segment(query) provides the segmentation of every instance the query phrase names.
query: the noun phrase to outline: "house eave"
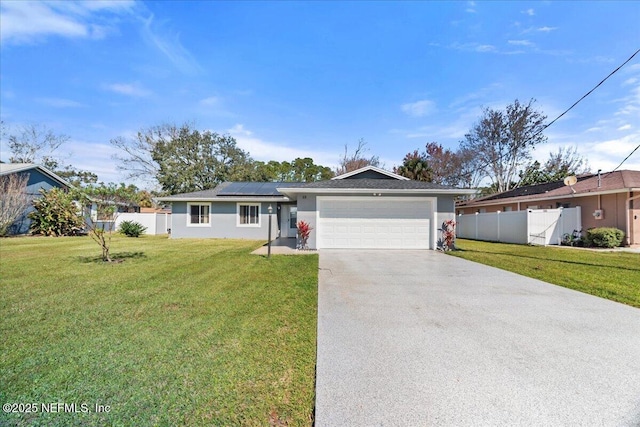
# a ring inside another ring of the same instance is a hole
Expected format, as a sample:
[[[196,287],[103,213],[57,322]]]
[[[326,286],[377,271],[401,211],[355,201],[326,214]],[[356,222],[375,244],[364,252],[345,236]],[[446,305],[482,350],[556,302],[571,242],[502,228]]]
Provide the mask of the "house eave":
[[[165,202],[255,202],[288,202],[292,200],[286,196],[274,197],[200,197],[173,197],[170,196],[164,197],[157,198],[158,201]]]
[[[382,194],[431,194],[454,195],[467,195],[476,194],[478,190],[470,189],[388,189],[366,188],[287,188],[277,188],[278,191],[290,197],[294,197],[298,194],[367,194],[371,193]]]
[[[640,192],[640,188],[633,187],[629,188],[610,190],[572,193],[548,196],[542,196],[538,197],[532,196],[517,197],[474,202],[462,203],[458,206],[460,208],[482,206],[489,206],[501,204],[543,201],[550,200],[584,197],[592,196],[624,193],[631,192]]]

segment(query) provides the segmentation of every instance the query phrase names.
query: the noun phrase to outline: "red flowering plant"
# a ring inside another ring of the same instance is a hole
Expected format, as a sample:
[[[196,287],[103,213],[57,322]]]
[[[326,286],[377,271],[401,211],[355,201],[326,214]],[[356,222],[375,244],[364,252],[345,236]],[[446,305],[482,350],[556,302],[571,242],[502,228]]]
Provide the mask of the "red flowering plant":
[[[308,241],[310,234],[313,229],[307,222],[303,221],[299,221],[297,224],[297,232],[299,240],[298,245],[298,249],[302,249],[304,250],[308,249]]]
[[[450,219],[443,222],[442,226],[440,230],[442,234],[441,238],[438,242],[438,249],[443,251],[454,250],[455,248],[455,236],[456,238],[455,230],[456,222]]]

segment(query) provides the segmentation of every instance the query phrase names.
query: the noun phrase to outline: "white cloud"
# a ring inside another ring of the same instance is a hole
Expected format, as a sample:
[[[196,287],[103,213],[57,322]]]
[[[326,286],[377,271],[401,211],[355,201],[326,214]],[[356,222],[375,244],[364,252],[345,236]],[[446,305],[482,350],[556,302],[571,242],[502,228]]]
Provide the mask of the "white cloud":
[[[309,157],[313,159],[315,164],[331,167],[336,167],[339,156],[338,153],[319,151],[302,147],[292,147],[286,144],[270,142],[261,139],[255,136],[253,132],[245,128],[243,124],[237,124],[227,131],[231,136],[235,138],[240,148],[250,153],[251,157],[256,160],[265,161],[273,160],[280,161],[290,161],[300,157],[301,158]]]
[[[411,103],[406,103],[401,106],[402,111],[408,115],[412,117],[423,117],[433,113],[436,109],[435,102],[428,100],[421,100]]]
[[[495,46],[491,45],[479,45],[474,49],[478,52],[496,52],[497,50]]]
[[[553,27],[543,26],[545,27],[540,27],[535,30],[539,32],[544,32],[548,33],[554,31],[558,29],[558,27]]]
[[[48,2],[4,1],[0,5],[0,42],[5,43],[19,44],[40,42],[50,36],[56,36],[68,38],[102,38],[108,33],[111,24],[105,12],[114,13],[123,13],[134,7],[134,1],[84,2]]]
[[[149,96],[153,93],[144,88],[138,83],[114,83],[110,84],[104,85],[104,88],[110,91],[123,95],[134,97],[144,97]]]
[[[468,1],[467,4],[467,8],[464,10],[468,13],[475,13],[477,12],[476,7],[476,2],[474,1]]]
[[[162,28],[162,23],[154,22],[154,16],[152,15],[148,18],[143,20],[142,35],[144,40],[150,45],[159,51],[177,68],[182,72],[188,74],[196,74],[202,72],[202,68],[190,52],[182,45],[179,34],[171,34]]]
[[[633,77],[624,81],[622,85],[625,86],[632,85],[638,82],[638,78]]]
[[[86,105],[73,100],[61,98],[38,98],[36,101],[42,104],[50,106],[56,108],[74,108],[85,107]]]
[[[626,124],[617,128],[618,131],[628,130],[632,128],[633,127],[629,124]]]
[[[221,100],[219,97],[215,96],[211,96],[200,100],[200,104],[206,106],[214,106],[219,105],[219,104]]]
[[[521,12],[529,16],[534,16],[535,14],[535,12],[533,8],[529,8],[529,9]]]
[[[512,45],[521,46],[526,46],[531,47],[536,45],[532,42],[528,40],[508,40],[508,44]]]

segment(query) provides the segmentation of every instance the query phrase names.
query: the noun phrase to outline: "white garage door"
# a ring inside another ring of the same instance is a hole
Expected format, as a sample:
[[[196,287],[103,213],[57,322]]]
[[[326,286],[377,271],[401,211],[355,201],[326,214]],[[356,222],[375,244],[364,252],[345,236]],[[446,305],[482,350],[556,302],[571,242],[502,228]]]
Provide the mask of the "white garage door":
[[[317,229],[317,248],[380,248],[403,249],[430,249],[430,230],[433,210],[432,201],[424,198],[374,197],[319,197],[317,202],[319,215]]]

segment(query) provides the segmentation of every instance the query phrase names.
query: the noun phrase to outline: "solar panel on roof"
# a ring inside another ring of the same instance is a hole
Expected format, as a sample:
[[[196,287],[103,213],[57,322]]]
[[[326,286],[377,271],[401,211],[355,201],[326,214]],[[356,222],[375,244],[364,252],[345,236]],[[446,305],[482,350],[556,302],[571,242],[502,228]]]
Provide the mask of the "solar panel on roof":
[[[231,182],[218,192],[218,196],[279,196],[281,195],[277,190],[278,187],[287,187],[299,184],[293,183],[265,182]]]

